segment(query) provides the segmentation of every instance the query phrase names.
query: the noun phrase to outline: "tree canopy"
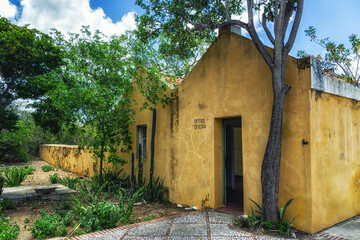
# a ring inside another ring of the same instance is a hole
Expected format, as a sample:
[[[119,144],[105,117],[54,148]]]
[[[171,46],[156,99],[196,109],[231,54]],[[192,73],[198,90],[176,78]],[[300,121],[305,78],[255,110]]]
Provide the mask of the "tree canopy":
[[[38,77],[61,65],[61,52],[59,47],[55,46],[53,39],[49,36],[34,29],[30,29],[26,26],[20,27],[13,24],[3,16],[0,20],[0,113],[1,121],[5,121],[9,120],[8,116],[11,115],[8,108],[11,103],[18,99],[36,99],[44,94],[48,89],[44,86],[44,82]]]
[[[316,55],[321,62],[323,70],[327,70],[333,68],[339,69],[341,73],[337,76],[351,83],[358,85],[360,80],[360,71],[359,67],[360,61],[360,41],[359,37],[355,34],[350,35],[348,39],[349,39],[350,47],[348,48],[342,43],[338,44],[332,41],[328,38],[320,39],[317,37],[316,30],[312,25],[306,31],[305,29],[306,36],[310,37],[311,41],[312,41],[324,48],[327,51],[323,54]],[[298,52],[298,57],[305,57],[309,55],[303,50]]]

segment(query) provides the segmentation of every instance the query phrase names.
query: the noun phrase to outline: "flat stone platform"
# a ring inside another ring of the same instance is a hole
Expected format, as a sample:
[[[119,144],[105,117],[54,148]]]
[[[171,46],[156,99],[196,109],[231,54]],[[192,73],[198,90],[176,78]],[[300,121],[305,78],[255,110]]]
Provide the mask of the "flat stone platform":
[[[64,196],[77,193],[76,191],[65,186],[61,184],[49,184],[45,185],[30,185],[15,187],[5,187],[3,192],[0,197],[5,199],[6,198],[10,200],[15,203],[20,202],[26,200],[59,200]],[[38,188],[43,188],[46,187],[56,187],[55,191],[47,194],[40,194],[36,193],[35,189]]]

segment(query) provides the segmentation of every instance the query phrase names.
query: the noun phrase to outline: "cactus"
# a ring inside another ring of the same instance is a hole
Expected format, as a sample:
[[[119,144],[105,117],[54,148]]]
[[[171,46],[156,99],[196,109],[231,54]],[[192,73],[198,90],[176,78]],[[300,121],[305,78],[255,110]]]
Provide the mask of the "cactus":
[[[138,171],[138,187],[141,187],[143,184],[143,169],[142,154],[143,156],[142,151],[142,146],[143,145],[139,144],[139,154]]]
[[[151,154],[150,171],[150,185],[153,181],[153,177],[154,165],[154,157],[155,145],[155,141],[156,123],[156,108],[154,108],[153,111],[152,127],[151,144]]]

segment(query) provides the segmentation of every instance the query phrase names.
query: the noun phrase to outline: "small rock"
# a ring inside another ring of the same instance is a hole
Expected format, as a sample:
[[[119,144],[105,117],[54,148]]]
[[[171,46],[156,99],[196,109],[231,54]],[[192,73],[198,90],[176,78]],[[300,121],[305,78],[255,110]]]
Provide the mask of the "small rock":
[[[241,215],[240,217],[239,215],[238,222],[241,227],[245,227],[246,228],[250,227],[250,225],[248,219],[248,215]]]
[[[296,235],[293,231],[291,234],[291,236],[295,239],[296,239]]]
[[[198,210],[197,207],[193,206],[192,209],[196,211]]]
[[[186,211],[189,211],[193,209],[190,207],[185,208]]]
[[[179,208],[182,208],[182,205],[181,204],[177,204],[178,209]]]

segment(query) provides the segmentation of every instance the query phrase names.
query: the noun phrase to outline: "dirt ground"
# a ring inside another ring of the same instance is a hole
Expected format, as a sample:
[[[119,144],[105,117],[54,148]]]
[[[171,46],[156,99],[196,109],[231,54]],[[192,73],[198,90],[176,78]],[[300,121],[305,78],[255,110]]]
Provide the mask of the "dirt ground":
[[[59,201],[41,201],[37,200],[18,204],[16,209],[12,210],[5,210],[5,216],[10,217],[11,223],[17,223],[20,227],[20,232],[18,239],[24,240],[32,238],[30,227],[31,228],[34,220],[40,217],[40,211],[44,210],[49,213],[55,212],[55,207],[59,205]],[[43,172],[41,168],[44,165],[51,165],[44,161],[37,160],[26,163],[16,164],[17,166],[28,165],[36,169],[34,173],[30,175],[23,181],[22,185],[49,184],[49,176],[57,173],[61,178],[66,177],[81,177],[79,175],[67,172],[54,166],[55,171]],[[150,204],[135,206],[133,212],[139,221],[145,218],[149,220],[159,218],[175,215],[185,211],[184,210],[173,205],[164,205],[156,203],[154,204]],[[10,165],[5,164],[0,164],[0,169]]]

